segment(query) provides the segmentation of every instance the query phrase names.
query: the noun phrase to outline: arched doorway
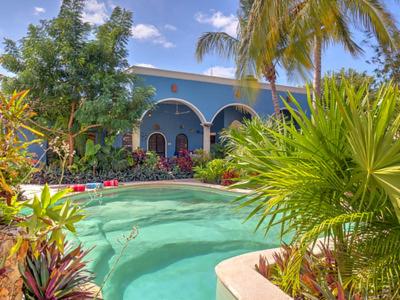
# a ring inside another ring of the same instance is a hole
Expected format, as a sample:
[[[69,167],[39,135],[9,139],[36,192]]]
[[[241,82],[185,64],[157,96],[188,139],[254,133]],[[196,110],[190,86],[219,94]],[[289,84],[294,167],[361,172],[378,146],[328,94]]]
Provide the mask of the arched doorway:
[[[250,119],[258,116],[254,109],[246,104],[240,103],[232,103],[227,105],[226,105],[217,110],[212,119],[211,134],[210,143],[212,148],[215,147],[213,144],[221,144],[221,133],[224,129],[232,127],[237,127],[241,126],[245,119]]]
[[[187,151],[188,149],[188,139],[186,135],[181,133],[176,136],[176,140],[175,144],[176,146],[175,150],[176,154],[179,154],[179,152],[185,150]]]
[[[160,156],[165,157],[166,153],[166,140],[164,135],[160,133],[153,133],[149,136],[148,141],[148,145],[147,150],[150,151],[155,152],[156,154]]]
[[[140,136],[137,143],[145,149],[148,145],[148,140],[151,134],[156,133],[163,133],[166,145],[165,157],[171,157],[178,154],[180,149],[191,150],[199,149],[203,147],[203,129],[202,124],[206,122],[204,115],[191,103],[181,99],[175,98],[168,98],[156,102],[156,105],[154,106],[142,116],[140,127]]]

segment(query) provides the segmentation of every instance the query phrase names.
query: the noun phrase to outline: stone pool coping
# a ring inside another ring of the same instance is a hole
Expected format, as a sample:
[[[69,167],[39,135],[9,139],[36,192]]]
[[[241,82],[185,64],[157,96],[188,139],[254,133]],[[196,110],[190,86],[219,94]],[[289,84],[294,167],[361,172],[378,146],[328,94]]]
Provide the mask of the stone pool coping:
[[[275,265],[274,253],[283,253],[283,248],[270,249],[252,252],[247,253],[227,259],[221,262],[214,268],[217,276],[217,295],[216,300],[292,300],[294,299],[279,288],[256,271],[255,265],[259,263],[259,258],[262,254],[266,259],[268,264]],[[322,254],[319,244],[323,244],[332,249],[334,244],[331,239],[326,240],[321,238],[314,243],[309,245],[309,251],[318,256]]]
[[[217,300],[231,300],[235,299],[242,300],[293,300],[293,298],[286,294],[278,287],[269,281],[256,271],[255,266],[259,261],[259,256],[263,255],[270,264],[274,262],[273,254],[281,251],[281,248],[274,248],[276,249],[271,249],[252,252],[227,259],[221,262],[214,268],[217,276]]]
[[[229,187],[216,184],[212,184],[204,183],[198,180],[194,179],[176,179],[172,180],[148,181],[139,181],[120,183],[119,187],[142,186],[142,185],[146,186],[175,185],[194,186],[201,187],[205,187],[219,190],[224,191],[240,193],[245,194],[249,194],[253,191],[249,190],[229,188]],[[24,194],[28,198],[33,198],[34,195],[40,195],[42,189],[44,185],[34,184],[25,184],[20,186]],[[55,193],[61,188],[65,188],[71,185],[49,185],[51,194]],[[89,191],[77,193],[72,194],[83,194]],[[112,188],[104,188],[107,190]]]

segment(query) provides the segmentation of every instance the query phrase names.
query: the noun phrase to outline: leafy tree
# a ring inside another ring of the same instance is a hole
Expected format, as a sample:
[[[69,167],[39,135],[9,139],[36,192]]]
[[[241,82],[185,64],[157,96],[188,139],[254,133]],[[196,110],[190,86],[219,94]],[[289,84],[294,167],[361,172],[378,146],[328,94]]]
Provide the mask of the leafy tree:
[[[400,86],[400,51],[391,51],[383,47],[378,45],[371,46],[374,51],[374,56],[370,60],[366,61],[374,66],[375,66],[374,73],[377,78],[377,81],[381,82],[393,80],[392,81]]]
[[[394,49],[398,45],[397,36],[398,31],[393,17],[384,6],[383,1],[345,0],[323,0],[319,1],[303,0],[282,0],[278,1],[260,0],[254,0],[251,8],[243,47],[250,47],[254,53],[263,53],[263,56],[274,57],[280,42],[288,43],[293,51],[301,51],[309,47],[298,47],[303,44],[311,46],[314,65],[314,93],[319,97],[321,90],[321,62],[322,52],[329,44],[336,43],[342,44],[347,51],[354,55],[362,54],[362,49],[354,42],[350,29],[351,25],[364,29],[375,37],[383,47]]]
[[[223,57],[230,58],[234,58],[237,62],[237,77],[243,80],[243,83],[249,83],[250,89],[252,81],[248,80],[252,76],[258,77],[263,76],[270,85],[273,105],[276,116],[280,114],[280,107],[278,94],[276,84],[277,75],[276,66],[281,65],[291,75],[297,72],[304,75],[306,69],[311,68],[312,64],[307,55],[303,55],[306,51],[290,51],[282,39],[273,55],[265,55],[258,51],[252,52],[247,48],[248,42],[246,39],[246,27],[249,20],[249,13],[254,1],[252,0],[240,0],[240,8],[238,13],[239,21],[238,36],[234,37],[224,32],[206,32],[199,38],[196,48],[196,55],[198,60],[202,61],[206,53],[214,52]],[[306,46],[304,43],[297,46]]]
[[[375,79],[372,75],[368,75],[366,71],[360,72],[351,68],[347,69],[343,68],[339,71],[332,71],[327,73],[323,78],[324,82],[329,79],[334,79],[337,86],[340,86],[343,80],[350,84],[357,90],[364,86],[367,83],[369,87],[369,91],[373,93],[374,87]],[[322,89],[323,92],[323,86]]]
[[[64,0],[57,18],[41,21],[39,25],[30,25],[26,36],[17,43],[9,39],[5,39],[5,52],[2,56],[1,65],[9,71],[15,73],[15,77],[3,79],[3,87],[5,91],[10,92],[16,89],[30,89],[29,99],[38,116],[35,125],[52,129],[50,133],[63,136],[68,142],[70,150],[69,165],[73,162],[75,139],[90,130],[103,128],[113,133],[132,128],[148,105],[148,101],[154,92],[152,88],[142,86],[134,74],[125,71],[128,66],[127,55],[127,45],[132,24],[132,13],[118,7],[114,9],[108,21],[98,27],[93,27],[81,20],[85,0]]]

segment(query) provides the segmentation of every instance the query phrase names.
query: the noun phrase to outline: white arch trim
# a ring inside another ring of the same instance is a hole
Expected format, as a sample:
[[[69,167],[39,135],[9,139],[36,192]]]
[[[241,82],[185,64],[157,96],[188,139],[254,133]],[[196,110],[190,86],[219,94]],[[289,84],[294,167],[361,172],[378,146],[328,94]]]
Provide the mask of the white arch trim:
[[[231,107],[236,107],[238,106],[244,108],[244,110],[245,110],[253,116],[251,117],[259,117],[258,113],[251,107],[248,105],[241,103],[231,103],[226,105],[225,105],[219,109],[218,110],[214,115],[211,120],[211,123],[213,123],[217,115],[226,108]]]
[[[153,132],[152,132],[148,135],[146,143],[146,150],[149,151],[149,140],[151,136],[155,134],[159,134],[163,136],[165,141],[165,157],[167,157],[168,156],[167,147],[168,144],[166,136],[161,132],[157,131]]]
[[[203,114],[196,106],[189,102],[183,99],[177,98],[164,98],[166,99],[162,99],[155,102],[156,105],[164,102],[168,102],[172,101],[183,104],[187,106],[197,115],[200,120],[201,123],[207,123],[207,121],[204,115]],[[141,115],[140,122],[142,121],[145,116],[151,109],[147,110]]]

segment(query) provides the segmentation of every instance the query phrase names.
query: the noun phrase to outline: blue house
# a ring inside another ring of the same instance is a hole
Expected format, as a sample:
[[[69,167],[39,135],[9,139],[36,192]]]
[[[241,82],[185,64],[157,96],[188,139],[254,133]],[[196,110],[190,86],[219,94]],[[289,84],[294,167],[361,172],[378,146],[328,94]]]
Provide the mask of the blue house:
[[[188,73],[133,66],[128,71],[138,75],[145,85],[151,85],[157,90],[153,99],[154,103],[153,107],[141,116],[140,125],[135,127],[132,132],[117,137],[116,147],[126,147],[130,149],[135,149],[139,147],[145,150],[153,151],[162,156],[169,157],[176,155],[180,150],[188,150],[203,149],[208,153],[212,145],[218,142],[221,130],[230,126],[238,126],[245,118],[249,119],[255,116],[266,118],[274,113],[270,88],[268,84],[260,84],[261,88],[255,100],[249,101],[240,95],[240,91],[237,87],[238,82],[232,79]],[[303,107],[306,103],[306,93],[304,88],[293,87],[278,85],[277,87],[280,97],[287,98],[289,91]],[[30,146],[30,150],[35,153],[42,161],[46,160],[43,147],[35,144]]]
[[[132,132],[120,138],[120,145],[154,151],[160,155],[168,157],[176,155],[178,151],[185,149],[191,151],[197,149],[203,149],[208,152],[212,144],[217,143],[221,130],[230,126],[237,126],[246,118],[250,118],[255,116],[266,117],[274,113],[270,88],[268,84],[262,84],[256,100],[251,102],[243,98],[237,88],[237,81],[233,79],[149,68],[133,66],[130,70],[142,78],[144,84],[153,86],[156,90],[156,94],[154,98],[154,107],[144,113],[141,118],[140,125]],[[280,96],[287,98],[289,91],[303,105],[306,101],[305,89],[301,88],[277,85]]]

